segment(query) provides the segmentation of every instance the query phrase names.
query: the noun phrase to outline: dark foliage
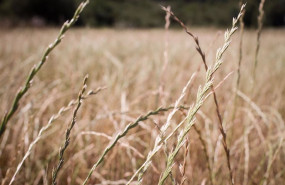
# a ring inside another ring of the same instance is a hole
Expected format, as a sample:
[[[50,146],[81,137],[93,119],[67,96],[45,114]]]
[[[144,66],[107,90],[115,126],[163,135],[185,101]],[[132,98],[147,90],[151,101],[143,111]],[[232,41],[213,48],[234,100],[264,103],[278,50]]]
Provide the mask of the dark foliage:
[[[138,27],[161,27],[164,23],[164,12],[160,9],[159,4],[172,6],[172,10],[187,23],[196,26],[202,26],[206,25],[215,26],[222,26],[227,25],[229,21],[229,17],[233,17],[239,8],[239,0],[151,0],[91,0],[89,5],[83,14],[78,24],[81,25],[93,26]],[[81,0],[0,0],[0,18],[16,22],[29,22],[35,17],[50,25],[58,25],[70,17]],[[268,0],[265,4],[265,26],[285,26],[285,0]],[[258,11],[258,7],[260,0],[249,0],[247,3],[247,10],[245,18],[245,22],[246,26],[256,26]]]

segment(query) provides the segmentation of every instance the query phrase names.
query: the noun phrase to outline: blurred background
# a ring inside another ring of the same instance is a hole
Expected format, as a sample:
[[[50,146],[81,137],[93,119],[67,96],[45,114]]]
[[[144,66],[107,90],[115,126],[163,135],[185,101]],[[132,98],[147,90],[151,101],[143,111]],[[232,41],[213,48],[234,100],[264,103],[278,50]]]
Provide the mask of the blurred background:
[[[143,28],[162,27],[164,24],[164,12],[160,9],[159,4],[166,5],[170,5],[177,16],[182,18],[188,24],[194,26],[208,26],[223,27],[229,24],[229,19],[235,15],[239,9],[239,1],[235,0],[150,0],[91,0],[90,4],[86,9],[77,24],[78,26],[101,27],[134,28]],[[66,20],[70,18],[81,0],[0,0],[0,26],[4,27],[25,26],[55,26],[60,25]],[[264,25],[268,27],[281,27],[285,25],[285,0],[271,0],[266,2],[265,8]],[[256,27],[256,18],[258,14],[258,10],[259,0],[247,0],[247,12],[244,20],[247,27]]]

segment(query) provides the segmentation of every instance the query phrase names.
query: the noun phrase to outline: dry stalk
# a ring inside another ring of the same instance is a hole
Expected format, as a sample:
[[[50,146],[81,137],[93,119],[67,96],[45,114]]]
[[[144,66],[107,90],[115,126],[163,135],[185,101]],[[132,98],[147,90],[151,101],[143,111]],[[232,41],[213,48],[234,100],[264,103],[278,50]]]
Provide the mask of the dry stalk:
[[[184,123],[185,119],[178,124],[178,125],[171,134],[166,137],[166,132],[170,125],[170,122],[174,115],[179,109],[179,105],[182,100],[186,94],[186,92],[191,83],[193,79],[196,75],[196,73],[194,73],[190,78],[187,83],[184,87],[180,96],[176,101],[173,109],[168,116],[167,119],[166,123],[162,126],[160,130],[160,134],[156,137],[155,143],[153,148],[148,154],[147,158],[143,164],[140,167],[133,175],[130,179],[127,184],[130,184],[137,175],[138,175],[138,181],[137,179],[138,184],[141,184],[142,183],[142,179],[144,174],[150,165],[155,154],[161,149],[163,145],[165,146],[167,141],[174,132]]]
[[[236,89],[240,89],[240,85],[241,71],[241,66],[243,54],[243,43],[244,27],[244,19],[245,9],[239,21],[240,25],[240,35],[239,52],[238,66],[237,71],[237,78],[235,87]],[[230,120],[234,121],[235,119],[236,114],[237,98],[237,93],[235,91],[234,97],[234,101],[233,110],[232,119]],[[243,0],[240,0],[240,6],[242,6],[243,2]]]
[[[165,141],[164,143],[164,151],[166,159],[168,158],[169,154],[169,152]],[[169,176],[170,176],[171,181],[172,185],[176,185],[177,184],[175,178],[173,176],[172,171]],[[167,165],[167,161],[165,161],[166,163]],[[161,134],[161,131],[160,132]]]
[[[98,160],[97,161],[92,167],[89,172],[86,178],[83,183],[83,185],[85,185],[88,181],[95,170],[103,161],[105,156],[109,153],[109,151],[113,149],[114,147],[122,137],[126,136],[126,135],[129,131],[137,126],[138,126],[139,123],[146,120],[151,116],[160,114],[161,112],[165,112],[170,110],[174,108],[172,105],[171,107],[163,108],[159,108],[153,111],[148,112],[147,114],[143,116],[139,116],[134,122],[128,124],[122,132],[118,133],[116,137],[114,138],[112,142],[110,142],[109,146],[105,148],[105,149]],[[186,108],[184,107],[178,107],[181,108]]]
[[[207,142],[203,137],[200,129],[194,124],[193,127],[196,132],[198,135],[200,141],[202,145],[202,148],[206,158],[208,171],[209,171],[210,179],[210,181],[211,185],[215,184],[214,183],[214,175],[211,164],[209,155],[207,147]],[[187,116],[185,112],[184,111],[180,111],[185,115],[183,116]],[[186,138],[186,142],[187,144],[187,140]]]
[[[189,149],[190,145],[189,140],[190,139],[186,138],[185,149],[183,159],[183,164],[179,166],[179,169],[182,177],[179,185],[183,185],[187,178],[186,179],[185,173],[187,162],[186,164],[187,160],[187,157],[189,153]]]
[[[211,89],[216,108],[216,112],[218,117],[219,123],[219,127],[221,134],[222,132],[223,140],[223,144],[227,159],[227,164],[229,171],[230,176],[231,184],[234,184],[233,173],[230,162],[230,152],[229,148],[227,144],[227,136],[224,128],[223,127],[223,121],[220,110],[219,105],[213,84],[211,85]],[[202,59],[204,66],[205,70],[208,71],[208,67],[206,59],[205,54],[202,49],[200,45],[198,37],[191,33],[183,22],[171,11],[162,6],[162,9],[170,13],[173,17],[181,26],[189,36],[191,36],[194,41],[196,45],[196,49],[200,55]],[[239,19],[242,18],[244,8],[240,8],[242,9],[242,12],[240,12]],[[211,184],[213,184],[212,174],[211,177]],[[211,76],[211,81],[213,77],[214,76]]]
[[[62,167],[64,160],[63,156],[65,151],[67,148],[70,142],[70,135],[73,128],[76,122],[76,119],[78,111],[82,104],[85,92],[87,87],[86,83],[87,85],[88,74],[84,79],[83,86],[78,96],[77,105],[74,111],[73,110],[73,115],[72,120],[69,126],[66,131],[65,140],[64,144],[60,149],[59,156],[59,160],[58,164],[54,170],[53,169],[52,176],[52,184],[54,185],[58,184],[56,182],[58,173]]]
[[[254,61],[253,78],[255,84],[256,76],[256,71],[258,63],[258,57],[260,46],[260,39],[263,26],[263,22],[264,12],[263,7],[264,9],[265,0],[261,0],[259,6],[259,14],[257,18],[258,25],[257,32],[257,39],[256,44],[255,57]]]
[[[249,133],[252,127],[250,127],[244,126],[246,127],[245,129],[243,138],[244,142],[244,174],[243,185],[247,185],[248,183],[248,178],[249,168],[250,150],[248,138]]]
[[[101,136],[108,139],[108,140],[112,141],[113,138],[110,136],[104,133],[92,131],[84,131],[79,133],[81,134],[79,135],[90,135]],[[141,158],[144,158],[144,155],[141,153],[135,148],[127,143],[121,142],[123,141],[118,141],[121,146],[131,150],[137,155]]]
[[[246,5],[243,5],[237,17],[238,18],[233,18],[232,26],[231,29],[225,32],[225,40],[223,46],[217,50],[216,59],[213,68],[208,68],[206,63],[205,56],[199,45],[198,38],[194,36],[191,32],[189,32],[185,25],[172,13],[170,14],[176,17],[175,20],[177,20],[189,35],[194,38],[197,47],[196,48],[200,54],[203,60],[205,67],[207,67],[206,74],[206,81],[204,86],[198,89],[197,97],[195,105],[191,108],[189,110],[188,114],[186,118],[186,124],[184,128],[180,133],[178,137],[177,144],[173,152],[169,155],[167,167],[163,173],[161,178],[158,184],[160,185],[164,184],[165,181],[169,175],[173,166],[175,157],[178,153],[184,142],[184,139],[186,135],[190,130],[195,121],[195,115],[202,105],[205,99],[206,92],[213,86],[213,76],[216,71],[221,65],[223,63],[222,58],[224,53],[229,46],[231,37],[237,29],[236,25],[241,16],[244,9]],[[234,181],[230,164],[230,152],[227,146],[226,141],[226,135],[223,128],[221,116],[217,110],[220,122],[220,130],[223,136],[223,145],[226,152],[227,158],[227,164],[230,172],[230,176],[231,184],[234,184]],[[218,111],[218,105],[216,101],[215,103]],[[164,7],[162,8],[167,11]]]
[[[207,163],[207,167],[210,175],[210,184],[213,185],[214,183],[214,174],[212,168],[210,159],[207,147],[206,141],[203,137],[201,132],[198,127],[195,126],[197,125],[193,125],[194,129],[197,133],[202,144],[202,148],[206,158]]]
[[[160,77],[158,93],[158,98],[157,102],[158,102],[160,98],[162,100],[162,104],[165,104],[164,95],[165,81],[164,77],[169,61],[168,56],[169,38],[169,33],[170,19],[170,15],[167,11],[165,17],[165,27],[164,44],[164,50],[163,54],[164,58],[164,61],[161,74]],[[166,8],[169,10],[172,8],[169,6]]]
[[[274,156],[270,156],[269,159],[267,166],[267,168],[262,181],[264,182],[261,184],[266,185],[267,185],[267,182],[269,178],[271,168],[277,156],[277,155],[282,147],[283,141],[284,141],[284,137],[282,136],[281,136],[279,144],[273,155]]]
[[[266,116],[258,105],[253,102],[252,99],[251,99],[245,94],[239,90],[237,90],[237,95],[240,97],[251,106],[254,111],[256,111],[256,112],[261,118],[265,125],[266,124],[268,127],[267,123],[268,125],[269,122]]]
[[[24,162],[28,157],[31,154],[32,150],[37,143],[42,139],[43,133],[49,129],[52,125],[54,121],[60,117],[63,113],[69,110],[75,105],[79,102],[76,100],[71,100],[68,104],[67,106],[61,107],[59,111],[56,114],[52,115],[47,124],[43,127],[42,127],[37,136],[35,140],[31,142],[23,158],[20,163],[19,163],[15,172],[9,184],[10,185],[15,181],[16,176],[20,170],[23,165]],[[94,95],[100,92],[100,91],[105,88],[99,88],[95,91],[90,91],[86,94],[88,95],[83,96],[82,99],[85,99],[92,95]]]
[[[1,121],[0,126],[0,137],[1,137],[5,130],[8,122],[19,107],[19,103],[21,99],[26,93],[29,89],[31,87],[32,81],[35,76],[41,68],[48,58],[49,55],[53,50],[62,40],[66,31],[70,29],[70,28],[78,19],[81,13],[85,7],[89,2],[89,0],[84,0],[78,7],[75,12],[72,19],[68,21],[67,21],[63,24],[59,33],[57,37],[54,42],[49,45],[46,49],[39,63],[32,68],[28,76],[24,85],[24,87],[21,87],[14,98],[12,106],[8,112],[6,113]]]

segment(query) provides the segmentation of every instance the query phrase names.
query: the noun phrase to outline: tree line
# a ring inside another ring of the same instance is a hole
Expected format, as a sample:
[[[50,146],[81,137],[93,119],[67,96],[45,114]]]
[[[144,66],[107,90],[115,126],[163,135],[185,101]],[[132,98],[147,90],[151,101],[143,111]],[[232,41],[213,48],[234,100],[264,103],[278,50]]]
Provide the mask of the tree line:
[[[239,0],[90,0],[90,5],[86,8],[77,25],[95,27],[143,27],[147,28],[154,27],[161,27],[164,23],[164,14],[159,5],[171,5],[173,12],[186,23],[195,26],[224,26],[229,24],[229,17],[233,17],[239,9]],[[28,22],[33,19],[36,18],[46,25],[58,25],[71,17],[80,0],[0,0],[0,20],[7,20],[16,24],[22,22]],[[265,26],[285,26],[285,0],[268,0],[265,4],[265,13],[264,22]],[[245,17],[245,26],[252,27],[256,26],[258,11],[258,7],[260,0],[248,0]]]

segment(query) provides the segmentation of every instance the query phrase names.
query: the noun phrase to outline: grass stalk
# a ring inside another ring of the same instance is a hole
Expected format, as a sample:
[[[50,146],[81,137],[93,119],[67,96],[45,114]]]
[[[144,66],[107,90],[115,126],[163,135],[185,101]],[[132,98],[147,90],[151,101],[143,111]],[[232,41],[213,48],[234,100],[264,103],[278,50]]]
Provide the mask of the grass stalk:
[[[140,167],[133,175],[130,179],[127,184],[130,184],[137,175],[138,177],[138,181],[137,179],[138,184],[141,184],[142,183],[142,179],[144,174],[150,165],[152,161],[152,159],[155,155],[162,147],[164,145],[165,147],[166,143],[166,142],[169,138],[169,136],[166,137],[166,132],[170,125],[170,122],[174,115],[179,109],[179,105],[183,98],[185,97],[186,93],[187,90],[190,85],[190,84],[196,75],[196,73],[194,73],[190,78],[187,83],[184,87],[181,94],[177,100],[176,100],[174,108],[169,114],[165,123],[161,128],[160,131],[160,135],[157,136],[155,142],[153,149],[149,152],[147,158],[143,164]],[[177,130],[178,128],[178,127],[182,125],[185,120],[184,118],[184,120],[180,122],[176,128]],[[173,130],[172,134],[174,132]]]
[[[222,132],[223,139],[223,143],[224,149],[226,153],[227,161],[230,177],[232,183],[233,185],[233,172],[230,164],[230,160],[229,149],[227,145],[227,141],[225,129],[223,127],[223,120],[221,114],[217,97],[213,84],[211,85],[211,89],[213,96],[214,101],[216,108],[216,112],[219,122],[219,127],[221,134]],[[208,67],[205,54],[201,47],[199,42],[199,38],[189,31],[185,24],[176,16],[175,15],[174,13],[162,6],[162,9],[170,13],[174,19],[178,22],[185,31],[194,41],[196,45],[196,49],[197,51],[200,55],[202,59],[204,66],[205,70],[208,71]],[[210,170],[209,174],[210,173],[211,184],[213,184],[212,174]],[[243,11],[240,18],[242,18],[244,12]],[[213,78],[213,76],[210,77]],[[210,164],[207,165],[210,166]]]
[[[196,132],[198,135],[200,141],[202,145],[202,148],[206,158],[207,164],[207,168],[209,172],[210,177],[210,181],[211,185],[215,184],[214,183],[214,174],[213,172],[211,163],[210,158],[207,147],[207,142],[202,135],[202,133],[200,129],[194,124],[193,127]],[[183,110],[182,114],[184,114],[184,116],[187,116],[185,112]],[[207,97],[208,96],[204,97],[207,98]],[[182,182],[181,184],[183,184]]]
[[[9,121],[14,114],[17,110],[19,106],[20,101],[29,89],[31,87],[32,81],[35,76],[36,75],[47,60],[49,55],[54,49],[57,45],[59,45],[63,38],[66,31],[70,29],[70,28],[78,19],[81,13],[85,7],[89,2],[89,0],[84,0],[78,7],[75,12],[71,20],[67,21],[63,24],[57,37],[54,42],[49,45],[46,49],[39,63],[32,68],[29,74],[23,87],[21,87],[14,98],[12,106],[8,112],[6,113],[1,121],[0,126],[0,138],[4,132]]]
[[[169,33],[170,19],[170,15],[167,11],[165,17],[165,23],[164,30],[165,28],[164,43],[164,49],[163,56],[164,58],[162,70],[160,75],[159,84],[158,95],[157,100],[157,104],[161,99],[162,104],[165,104],[164,92],[165,86],[165,73],[167,69],[169,61],[168,57],[169,39]],[[170,10],[172,8],[169,6],[166,8]]]
[[[183,164],[179,166],[179,169],[182,177],[180,182],[179,185],[183,185],[187,178],[186,178],[185,174],[187,162],[187,157],[189,153],[189,149],[190,145],[188,138],[186,138],[185,149],[183,159]]]
[[[244,140],[244,170],[243,181],[243,185],[247,185],[248,183],[248,179],[249,167],[250,155],[250,151],[248,135],[249,135],[250,129],[249,127],[245,125],[243,140]]]
[[[284,139],[283,135],[280,139],[279,145],[278,146],[273,155],[271,154],[269,154],[269,158],[266,171],[264,175],[263,179],[264,180],[260,181],[264,183],[259,183],[265,185],[269,184],[267,182],[269,178],[271,168],[277,156],[277,155],[282,147],[282,146]]]
[[[193,125],[194,130],[196,131],[202,144],[202,148],[206,158],[207,163],[207,167],[210,174],[210,184],[213,185],[214,185],[214,174],[213,172],[211,163],[210,158],[207,147],[206,141],[203,137],[201,131],[198,127],[195,126],[197,125]]]
[[[122,137],[126,136],[126,135],[129,131],[137,126],[138,126],[139,122],[147,120],[150,116],[157,115],[161,113],[161,112],[165,112],[170,110],[174,108],[172,105],[171,107],[161,108],[159,108],[153,111],[148,112],[147,114],[143,116],[139,116],[134,122],[128,124],[122,132],[118,133],[116,137],[114,139],[109,145],[109,146],[105,148],[105,149],[98,160],[97,161],[92,167],[89,172],[86,178],[83,183],[83,185],[86,185],[92,174],[99,165],[103,162],[104,158],[114,147]],[[181,107],[179,108],[183,108],[185,107]]]
[[[174,164],[174,159],[175,157],[178,153],[184,142],[185,137],[186,135],[190,130],[195,121],[195,115],[202,105],[204,101],[206,93],[210,88],[213,84],[213,80],[212,78],[214,74],[219,68],[223,62],[222,57],[229,45],[231,41],[230,42],[231,37],[237,29],[236,25],[242,14],[243,10],[245,7],[245,5],[242,5],[241,9],[237,17],[238,18],[233,18],[232,26],[231,29],[226,31],[225,34],[225,38],[223,46],[217,50],[216,59],[213,68],[208,68],[206,72],[206,81],[203,87],[198,89],[196,102],[194,106],[190,108],[188,114],[186,118],[186,123],[184,128],[180,133],[178,137],[177,144],[175,148],[171,154],[169,155],[168,162],[167,166],[160,179],[158,184],[160,185],[164,184],[165,181],[169,175]],[[226,145],[225,138],[226,138],[226,134],[222,132],[223,136],[223,140],[224,148],[226,151],[227,159],[227,164],[230,171],[231,171],[231,168],[229,161],[229,156],[230,152]],[[202,57],[204,56],[202,50],[197,47],[197,51],[200,52]],[[230,172],[231,183],[234,184],[232,173]],[[186,29],[185,31],[189,34],[193,35],[193,38],[197,38]],[[197,40],[196,44],[200,43]]]
[[[185,24],[171,11],[162,6],[162,9],[170,14],[181,26],[185,31],[194,41],[196,45],[196,49],[200,56],[201,56],[204,67],[207,72],[208,69],[205,53],[202,49],[200,45],[199,38],[189,31]],[[209,171],[210,181],[211,185],[215,184],[214,183],[211,166],[207,150],[207,147],[205,143],[206,143],[201,134],[200,130],[194,125],[194,130],[196,131],[203,146],[203,150],[205,154],[207,162],[207,167]],[[211,86],[212,94],[214,95],[215,103],[216,101],[217,103],[215,91],[213,85]],[[218,106],[218,102],[216,105],[216,106],[219,118],[220,118],[220,114],[221,116]]]
[[[75,105],[79,102],[76,100],[71,100],[68,104],[68,105],[61,108],[60,109],[56,114],[52,115],[48,122],[45,126],[41,128],[35,140],[31,142],[24,156],[21,161],[18,165],[16,170],[9,184],[10,185],[14,182],[17,174],[18,174],[26,159],[28,158],[36,144],[41,140],[44,133],[45,132],[52,126],[54,121],[58,119],[63,113],[69,110]],[[94,95],[100,92],[103,88],[99,88],[95,91],[89,91],[88,94],[81,98],[84,99],[85,99],[92,95]]]
[[[64,162],[64,158],[63,157],[64,153],[68,146],[70,142],[70,135],[73,128],[76,122],[76,119],[78,111],[82,104],[84,95],[85,92],[87,87],[86,83],[87,83],[88,76],[87,75],[84,79],[83,86],[78,96],[77,105],[73,112],[73,115],[72,120],[69,126],[66,131],[65,140],[64,145],[60,148],[59,157],[59,161],[57,167],[53,170],[52,177],[52,185],[56,185],[58,183],[56,182],[58,173],[60,170]]]
[[[258,57],[260,46],[260,42],[261,34],[263,26],[264,9],[262,8],[264,8],[265,0],[261,0],[259,6],[259,14],[257,18],[258,25],[257,32],[256,44],[255,55],[254,62],[253,77],[254,83],[255,85],[256,76],[256,72],[258,64]]]
[[[235,89],[239,89],[240,87],[241,70],[241,66],[243,54],[243,44],[244,26],[244,19],[245,9],[243,13],[243,14],[239,20],[240,26],[240,32],[239,49],[239,57],[238,61],[237,76],[235,87]],[[237,100],[237,93],[235,90],[234,99],[233,111],[232,118],[231,120],[234,121],[235,119],[236,114]],[[243,0],[240,0],[240,6],[242,6],[243,2]]]

